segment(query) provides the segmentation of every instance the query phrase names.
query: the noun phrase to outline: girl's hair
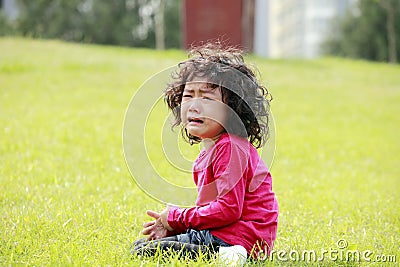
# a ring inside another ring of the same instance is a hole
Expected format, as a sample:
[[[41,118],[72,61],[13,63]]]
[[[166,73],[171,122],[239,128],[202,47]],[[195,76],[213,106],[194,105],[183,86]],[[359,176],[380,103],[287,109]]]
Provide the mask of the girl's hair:
[[[243,58],[242,51],[231,47],[223,49],[220,43],[215,44],[208,44],[192,49],[189,53],[189,59],[178,64],[177,70],[172,73],[173,82],[168,85],[165,91],[164,99],[168,106],[172,111],[174,115],[174,120],[172,123],[172,127],[180,125],[182,121],[181,119],[180,110],[183,92],[187,82],[196,81],[196,78],[205,78],[211,88],[220,88],[223,102],[231,108],[235,113],[228,116],[228,120],[224,125],[226,132],[247,138],[254,147],[259,148],[264,145],[269,134],[269,103],[272,98],[265,86],[261,85],[257,79],[254,71],[246,65]],[[201,139],[188,133],[186,129],[182,129],[182,134],[185,139],[191,143],[201,141]],[[240,118],[239,123],[237,118]]]

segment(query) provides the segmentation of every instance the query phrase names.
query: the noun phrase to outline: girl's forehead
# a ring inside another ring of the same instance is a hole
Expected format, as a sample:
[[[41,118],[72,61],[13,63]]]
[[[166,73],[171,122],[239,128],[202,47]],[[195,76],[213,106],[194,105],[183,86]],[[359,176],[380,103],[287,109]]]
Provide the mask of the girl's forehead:
[[[212,83],[210,83],[206,81],[189,81],[191,82],[186,82],[185,87],[191,87],[212,88]]]
[[[193,91],[197,90],[203,92],[213,92],[216,90],[215,89],[219,88],[219,85],[215,84],[207,75],[203,73],[199,73],[197,76],[196,73],[194,73],[186,80],[184,88],[185,91]]]
[[[211,83],[199,81],[200,82],[187,82],[185,85],[184,90],[187,91],[192,91],[209,92],[213,92],[219,87]]]

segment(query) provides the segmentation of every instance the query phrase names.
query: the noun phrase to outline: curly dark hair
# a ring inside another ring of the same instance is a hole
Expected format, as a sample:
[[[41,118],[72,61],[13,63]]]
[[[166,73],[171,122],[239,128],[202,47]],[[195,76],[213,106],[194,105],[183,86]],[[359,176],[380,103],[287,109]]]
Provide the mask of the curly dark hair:
[[[233,47],[223,48],[220,43],[213,43],[194,48],[189,53],[189,59],[178,64],[178,68],[171,74],[173,82],[169,83],[164,94],[164,99],[168,106],[172,111],[175,119],[172,124],[172,128],[182,123],[180,110],[184,88],[186,83],[195,81],[198,77],[206,78],[211,88],[220,88],[223,102],[231,108],[235,113],[230,115],[227,122],[224,126],[226,131],[242,137],[248,138],[249,142],[256,148],[262,147],[265,143],[269,135],[269,104],[272,98],[266,87],[259,83],[253,70],[245,64],[242,51]],[[193,142],[198,143],[201,139],[188,133],[186,129],[182,126],[182,134],[184,138],[192,144]],[[239,122],[237,118],[241,118]]]

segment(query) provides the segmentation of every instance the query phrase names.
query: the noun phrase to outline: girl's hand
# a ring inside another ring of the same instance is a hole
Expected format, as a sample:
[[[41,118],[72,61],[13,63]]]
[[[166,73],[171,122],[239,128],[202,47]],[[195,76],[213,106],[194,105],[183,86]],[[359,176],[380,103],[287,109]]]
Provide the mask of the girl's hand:
[[[144,228],[142,232],[145,235],[149,235],[148,240],[152,240],[162,238],[167,236],[168,235],[168,231],[173,231],[173,230],[167,223],[168,227],[167,229],[163,223],[161,217],[162,216],[167,218],[168,214],[168,210],[164,210],[163,212],[159,213],[152,211],[148,210],[147,213],[149,216],[154,218],[156,220],[149,222],[145,223],[143,226]]]
[[[167,208],[162,211],[159,215],[159,217],[163,225],[167,230],[171,231],[175,230],[168,224],[168,215],[170,207],[168,205]]]
[[[157,219],[157,220],[150,222],[144,224],[144,228],[145,227],[142,232],[144,235],[148,235],[148,238],[147,238],[150,242],[150,240],[159,239],[167,236],[168,235],[168,231],[162,224],[160,219]]]

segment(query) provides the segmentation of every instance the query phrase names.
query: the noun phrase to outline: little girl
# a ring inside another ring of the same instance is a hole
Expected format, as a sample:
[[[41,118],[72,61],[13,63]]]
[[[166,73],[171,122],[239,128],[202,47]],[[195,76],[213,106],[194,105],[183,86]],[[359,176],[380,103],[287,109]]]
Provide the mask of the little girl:
[[[198,190],[196,206],[189,208],[169,206],[161,212],[146,211],[155,220],[144,224],[143,234],[149,237],[134,242],[134,251],[138,253],[150,253],[158,248],[187,252],[193,254],[230,249],[245,249],[245,254],[257,257],[260,253],[269,254],[276,236],[278,212],[277,200],[272,190],[272,180],[270,172],[258,154],[256,148],[262,147],[268,135],[269,102],[271,97],[267,90],[256,78],[254,73],[245,63],[240,51],[232,48],[222,49],[220,45],[207,45],[191,50],[189,59],[179,64],[178,69],[172,76],[174,80],[165,91],[165,100],[174,115],[175,120],[173,126],[181,125],[183,137],[191,144],[202,142],[203,148],[193,165],[193,177]]]

